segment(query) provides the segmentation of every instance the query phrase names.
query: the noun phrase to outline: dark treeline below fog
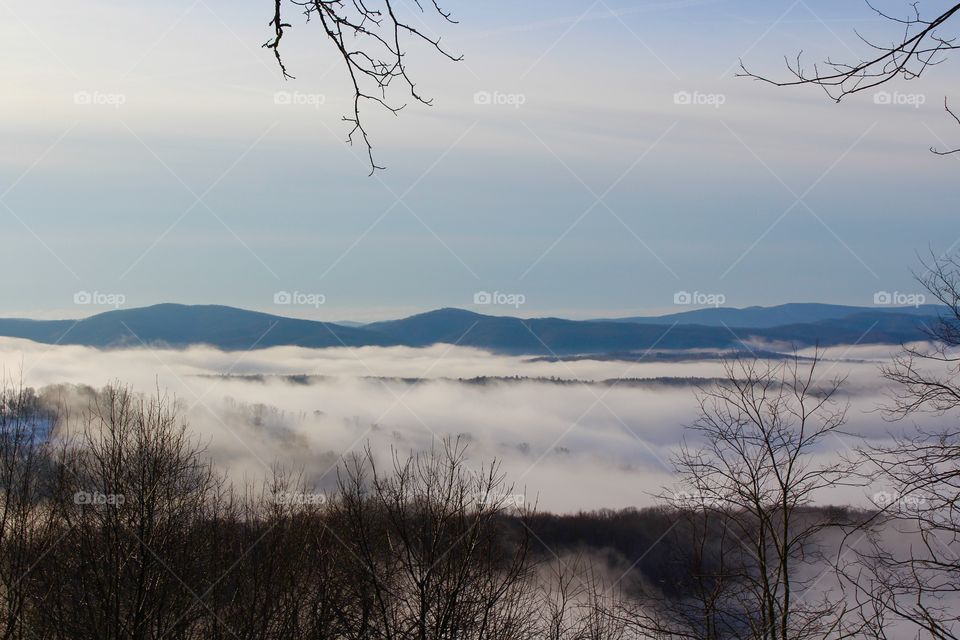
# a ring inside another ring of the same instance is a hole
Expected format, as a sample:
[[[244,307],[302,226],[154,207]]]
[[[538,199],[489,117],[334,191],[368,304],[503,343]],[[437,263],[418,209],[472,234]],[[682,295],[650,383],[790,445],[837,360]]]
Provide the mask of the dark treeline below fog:
[[[0,103],[0,262],[8,275],[0,302],[0,640],[960,640],[960,217],[956,216],[960,113],[956,92],[960,1],[561,0],[514,2],[364,0],[0,2],[4,96]]]
[[[497,427],[495,406],[446,431],[417,439],[379,423],[347,430],[348,440],[315,446],[337,431],[321,410],[292,423],[278,407],[227,398],[216,413],[199,396],[180,399],[156,381],[152,393],[122,381],[104,385],[5,383],[0,390],[0,631],[9,639],[195,639],[516,640],[722,639],[953,638],[960,632],[960,500],[960,435],[952,421],[959,402],[960,289],[948,262],[926,284],[949,309],[926,343],[908,345],[878,365],[886,396],[842,370],[864,364],[814,350],[783,357],[713,359],[709,377],[623,378],[632,398],[688,398],[696,409],[691,420],[658,453],[636,434],[633,444],[669,458],[669,482],[627,485],[643,508],[600,509],[605,496],[593,494],[594,510],[545,510],[521,482],[549,455],[565,472],[547,477],[545,493],[561,493],[601,472],[599,464],[585,465],[576,448],[594,441],[563,438],[577,421],[546,447],[530,448],[537,420],[500,426],[515,444],[491,449],[481,426]],[[538,378],[480,375],[441,379],[387,375],[401,390],[451,397],[453,403],[516,399],[522,406],[585,386],[592,395],[617,388],[609,377]],[[260,370],[280,379],[271,383],[262,375],[216,376],[212,381],[276,397],[278,405],[325,388],[310,378]],[[209,431],[191,423],[206,410],[262,465],[233,470]],[[497,451],[518,452],[528,470],[516,477],[505,469]],[[245,425],[268,439],[247,441],[227,425]],[[887,425],[884,437],[863,428],[865,414]],[[106,363],[130,363],[130,350],[103,353]],[[282,447],[253,449],[249,444],[274,441]],[[182,360],[211,357],[186,350]]]
[[[954,430],[903,429],[883,442],[852,438],[846,431],[850,401],[845,379],[815,353],[812,357],[730,360],[693,395],[700,409],[671,455],[675,482],[670,488],[635,487],[654,496],[655,507],[560,514],[544,511],[520,492],[495,458],[483,463],[470,455],[470,438],[438,437],[427,447],[375,451],[369,439],[346,454],[314,461],[328,473],[274,462],[269,473],[237,479],[220,468],[186,418],[183,403],[159,390],[151,396],[118,382],[98,389],[59,384],[37,390],[8,382],[0,395],[0,628],[6,638],[257,638],[404,639],[849,638],[953,637],[960,623],[954,585],[960,577],[957,509],[960,440]],[[890,419],[927,409],[948,413],[960,397],[950,351],[960,313],[944,319],[936,342],[904,351],[882,369],[894,392],[881,410]],[[835,507],[823,498],[852,487],[873,492],[869,506]],[[258,424],[270,423],[269,410],[237,404],[234,409]]]

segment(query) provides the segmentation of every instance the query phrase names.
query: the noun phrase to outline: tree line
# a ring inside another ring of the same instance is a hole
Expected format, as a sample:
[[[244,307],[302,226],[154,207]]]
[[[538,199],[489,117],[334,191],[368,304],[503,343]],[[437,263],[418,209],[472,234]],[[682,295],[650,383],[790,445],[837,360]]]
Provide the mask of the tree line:
[[[894,389],[884,414],[891,420],[927,410],[943,415],[943,429],[901,430],[884,444],[863,443],[846,452],[840,444],[848,418],[843,383],[820,358],[727,361],[724,376],[701,389],[699,418],[690,426],[674,457],[677,485],[654,508],[561,515],[541,513],[518,498],[497,462],[474,469],[462,440],[439,441],[428,452],[393,453],[386,465],[369,448],[340,460],[336,488],[320,493],[295,471],[276,466],[263,482],[231,483],[192,434],[176,404],[158,394],[149,398],[117,383],[91,394],[87,408],[74,412],[24,386],[6,384],[0,395],[0,634],[9,639],[89,639],[298,638],[374,640],[495,639],[615,640],[631,638],[752,639],[955,637],[960,633],[960,518],[960,434],[949,417],[960,401],[960,277],[956,259],[934,260],[922,280],[950,312],[931,331],[928,346],[907,348],[882,370]],[[867,509],[824,507],[824,497],[841,488],[884,487]]]

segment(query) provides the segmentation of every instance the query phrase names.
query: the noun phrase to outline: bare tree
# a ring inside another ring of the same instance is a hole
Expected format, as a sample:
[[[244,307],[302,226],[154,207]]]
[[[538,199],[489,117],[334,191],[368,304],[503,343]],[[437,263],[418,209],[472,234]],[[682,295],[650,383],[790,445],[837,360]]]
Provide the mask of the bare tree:
[[[874,498],[877,508],[874,530],[868,549],[859,554],[859,565],[846,573],[847,580],[857,591],[860,598],[878,612],[929,633],[932,638],[960,638],[960,429],[955,424],[956,409],[960,408],[960,301],[960,263],[955,256],[932,257],[917,278],[946,309],[938,322],[927,328],[930,341],[922,345],[907,345],[882,372],[895,385],[886,411],[888,417],[897,421],[922,413],[937,415],[944,424],[936,427],[917,427],[893,436],[889,444],[862,447],[861,454],[879,489]]]
[[[400,82],[412,100],[430,106],[433,100],[420,92],[407,66],[406,57],[412,44],[423,44],[451,61],[460,61],[462,56],[451,53],[442,45],[440,36],[433,36],[421,17],[430,11],[449,23],[455,23],[451,13],[444,10],[437,0],[415,0],[411,3],[402,3],[395,0],[289,0],[289,7],[281,0],[274,0],[274,10],[270,25],[273,29],[273,37],[262,46],[272,50],[284,78],[292,78],[281,54],[281,42],[291,25],[285,18],[288,8],[302,13],[307,21],[319,21],[327,38],[343,62],[353,88],[352,110],[342,118],[351,126],[347,137],[351,144],[358,135],[366,148],[371,171],[384,168],[374,161],[373,147],[361,114],[363,102],[373,102],[396,116],[406,105],[393,102],[387,95],[392,82]]]
[[[57,542],[53,519],[43,500],[44,476],[48,472],[47,437],[57,417],[42,406],[32,389],[5,381],[0,389],[0,637],[7,639],[23,637],[29,633],[29,622],[36,604],[30,597],[37,577],[33,572],[35,560]]]
[[[784,57],[791,79],[777,80],[751,72],[741,60],[741,76],[752,78],[778,86],[814,85],[820,87],[832,99],[839,102],[846,96],[871,89],[899,78],[907,80],[917,79],[929,69],[942,63],[952,52],[960,47],[950,29],[956,29],[960,20],[960,4],[952,4],[930,15],[922,14],[919,1],[910,3],[909,13],[897,16],[877,8],[867,0],[868,7],[877,15],[893,24],[898,30],[891,42],[880,42],[856,33],[868,53],[856,60],[843,61],[828,57],[824,62],[813,64],[812,69],[805,68],[802,59],[802,51],[793,59]],[[944,106],[949,115],[960,125],[960,120],[945,98]],[[940,150],[931,147],[932,152],[942,155],[957,153],[960,149]]]
[[[830,565],[821,553],[821,534],[837,524],[810,507],[818,493],[845,482],[850,470],[842,461],[816,460],[834,448],[831,441],[845,423],[846,405],[837,398],[843,378],[822,381],[817,377],[818,355],[807,365],[798,358],[776,363],[743,360],[726,363],[724,380],[700,395],[701,415],[691,428],[696,445],[684,443],[674,461],[683,490],[677,507],[693,515],[687,531],[691,556],[685,571],[686,597],[642,601],[632,617],[633,625],[655,636],[705,639],[742,638],[773,640],[852,637],[857,629],[842,598],[838,600],[818,582]]]
[[[602,564],[595,559],[579,554],[565,561],[556,556],[540,580],[537,610],[538,616],[538,637],[547,640],[619,640],[626,637],[626,624],[619,611],[622,594],[617,581],[605,580],[600,574]]]
[[[105,388],[78,422],[62,432],[62,445],[54,460],[56,472],[50,504],[57,514],[60,540],[51,553],[39,557],[48,584],[57,588],[45,594],[42,613],[33,623],[51,629],[55,637],[84,638],[185,638],[195,629],[209,612],[193,607],[210,568],[203,563],[205,547],[196,525],[206,517],[210,501],[223,479],[201,455],[202,449],[191,437],[173,406],[161,398],[144,399],[123,386]]]
[[[741,604],[744,600],[746,582],[741,578],[749,560],[748,552],[732,534],[726,523],[727,513],[711,508],[687,492],[665,498],[674,506],[665,507],[674,523],[651,552],[663,555],[672,571],[655,581],[648,580],[641,583],[634,597],[621,599],[617,616],[656,638],[685,638],[691,640],[715,640],[742,636],[745,629],[741,613]]]
[[[527,536],[503,525],[513,495],[495,463],[476,475],[467,465],[463,444],[449,440],[428,452],[403,458],[394,454],[391,472],[381,473],[370,450],[354,460],[341,477],[341,487],[332,520],[337,525],[333,532],[347,551],[346,561],[352,564],[355,588],[352,626],[368,629],[369,636],[389,640],[428,640],[448,638],[509,639],[526,637],[531,618],[525,590],[529,568]]]

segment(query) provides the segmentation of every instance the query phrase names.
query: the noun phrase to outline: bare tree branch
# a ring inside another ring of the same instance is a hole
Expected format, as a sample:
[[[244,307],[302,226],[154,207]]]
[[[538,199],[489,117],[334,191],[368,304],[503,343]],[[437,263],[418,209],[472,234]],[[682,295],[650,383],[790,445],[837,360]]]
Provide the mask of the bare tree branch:
[[[396,116],[406,105],[392,102],[387,91],[394,81],[401,82],[412,100],[428,106],[432,105],[432,100],[419,92],[416,83],[407,68],[406,57],[411,44],[422,43],[447,59],[458,63],[463,56],[451,53],[442,45],[440,37],[429,35],[423,21],[418,27],[402,15],[398,0],[289,0],[290,4],[300,9],[308,22],[314,19],[319,21],[327,38],[334,46],[345,66],[353,88],[352,109],[343,119],[351,126],[346,139],[352,144],[358,137],[366,148],[371,173],[384,167],[377,164],[374,158],[372,143],[362,116],[362,102],[372,102]],[[274,13],[269,25],[274,29],[273,37],[262,46],[272,50],[284,78],[292,78],[280,53],[281,40],[291,25],[283,19],[283,0],[274,0]],[[456,24],[451,13],[443,9],[437,0],[432,0],[428,8],[447,22]],[[426,13],[423,0],[412,0],[416,8],[413,15]]]
[[[812,70],[804,67],[802,49],[793,60],[785,56],[786,65],[792,79],[778,80],[750,71],[741,59],[739,77],[747,77],[780,87],[804,85],[819,86],[831,100],[839,102],[846,96],[871,89],[900,77],[906,80],[918,79],[928,69],[944,62],[950,53],[960,47],[955,36],[941,35],[944,29],[955,26],[960,15],[960,3],[950,6],[934,17],[923,17],[918,1],[911,4],[911,13],[904,17],[899,17],[881,10],[866,0],[867,4],[874,13],[902,29],[898,37],[889,43],[880,43],[855,33],[871,53],[855,61],[843,62],[829,57],[821,63],[814,63]],[[949,155],[960,150],[939,151],[930,149],[938,155]],[[960,122],[944,101],[947,113]]]

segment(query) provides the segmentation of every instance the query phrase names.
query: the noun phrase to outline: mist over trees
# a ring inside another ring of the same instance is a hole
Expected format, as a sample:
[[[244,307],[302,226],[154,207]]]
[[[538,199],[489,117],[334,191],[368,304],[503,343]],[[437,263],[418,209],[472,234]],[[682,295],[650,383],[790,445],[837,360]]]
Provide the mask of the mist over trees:
[[[338,461],[336,488],[321,493],[301,470],[277,466],[262,480],[232,481],[213,463],[170,397],[140,395],[119,383],[85,393],[84,409],[68,408],[54,387],[38,392],[8,383],[0,394],[0,623],[5,638],[329,638],[333,639],[552,638],[558,640],[650,638],[735,639],[957,637],[957,557],[958,436],[955,429],[904,433],[891,443],[824,458],[847,422],[842,380],[816,358],[769,361],[739,359],[727,363],[725,376],[699,391],[700,417],[689,429],[674,459],[678,483],[654,508],[561,515],[539,512],[514,489],[496,461],[477,467],[460,439],[437,440],[429,450],[392,452],[387,465],[368,447]],[[956,407],[956,329],[960,320],[956,262],[935,261],[921,279],[953,312],[931,331],[930,350],[907,349],[884,370],[898,391],[884,408],[890,420],[927,410],[945,415]],[[867,510],[823,506],[822,495],[840,486],[885,487]]]

